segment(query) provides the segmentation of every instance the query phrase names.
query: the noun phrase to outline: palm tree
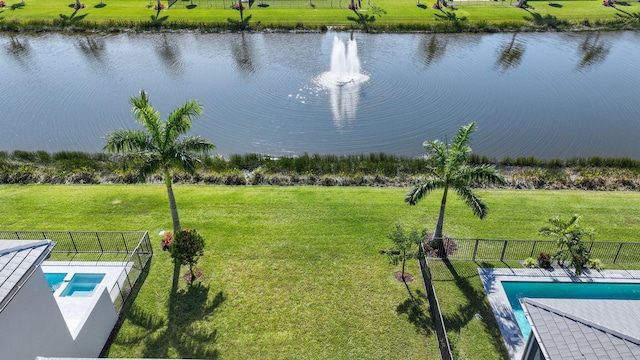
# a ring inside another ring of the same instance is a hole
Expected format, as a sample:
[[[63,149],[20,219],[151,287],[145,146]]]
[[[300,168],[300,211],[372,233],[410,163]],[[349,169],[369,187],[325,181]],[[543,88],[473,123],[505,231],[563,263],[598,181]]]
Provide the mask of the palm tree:
[[[443,189],[443,193],[438,220],[431,244],[435,249],[442,249],[443,225],[448,192],[451,187],[466,203],[477,217],[483,219],[488,214],[488,206],[471,190],[471,185],[475,183],[494,184],[504,184],[505,182],[502,176],[496,172],[494,168],[487,165],[475,166],[468,166],[468,160],[471,149],[468,145],[472,133],[475,129],[475,122],[459,129],[452,140],[451,146],[438,140],[426,141],[423,145],[427,153],[427,157],[430,161],[427,171],[430,176],[419,183],[405,195],[405,201],[414,206],[425,196],[437,189]],[[442,251],[441,256],[446,257],[446,251]]]
[[[114,153],[125,154],[127,166],[136,167],[141,178],[161,171],[167,190],[173,225],[174,234],[178,233],[181,229],[176,203],[172,188],[171,169],[179,168],[191,173],[195,172],[196,163],[200,161],[198,155],[204,155],[215,149],[215,145],[197,136],[182,136],[192,127],[192,120],[201,114],[203,106],[195,100],[189,100],[173,111],[165,121],[161,121],[159,112],[149,104],[149,98],[143,89],[138,97],[132,96],[130,100],[136,120],[144,127],[145,131],[137,130],[116,130],[107,134],[105,150]]]
[[[590,253],[582,239],[586,237],[592,242],[595,230],[590,228],[584,230],[579,224],[580,216],[574,215],[566,222],[557,216],[547,220],[551,226],[544,227],[539,230],[540,235],[553,238],[557,241],[558,249],[553,258],[557,260],[560,265],[563,265],[566,260],[569,260],[570,264],[575,270],[575,274],[579,276],[582,272],[582,268],[589,262],[590,257]]]

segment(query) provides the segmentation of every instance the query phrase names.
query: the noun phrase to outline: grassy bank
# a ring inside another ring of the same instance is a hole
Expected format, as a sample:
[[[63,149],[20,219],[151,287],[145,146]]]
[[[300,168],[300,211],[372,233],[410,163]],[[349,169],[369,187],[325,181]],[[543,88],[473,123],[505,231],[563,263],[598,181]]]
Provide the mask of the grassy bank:
[[[233,155],[227,159],[217,156],[206,157],[195,174],[175,173],[172,180],[176,183],[219,185],[277,185],[282,186],[305,185],[340,186],[407,186],[415,183],[419,178],[424,177],[427,164],[425,158],[410,158],[381,153],[364,155],[312,155],[304,154],[300,156],[276,158],[257,154]],[[523,189],[640,190],[640,161],[627,158],[578,158],[562,160],[558,159],[547,160],[530,157],[495,159],[474,155],[469,159],[472,164],[493,164],[507,181],[505,188]],[[121,158],[101,154],[92,154],[77,152],[60,152],[52,154],[42,151],[33,152],[15,151],[11,153],[0,152],[0,184],[111,184],[161,183],[160,177],[140,178],[132,171],[123,169]]]
[[[639,27],[640,5],[632,1],[619,1],[615,7],[605,7],[599,0],[581,1],[576,0],[560,1],[530,1],[527,9],[515,7],[515,1],[453,1],[441,10],[432,8],[432,2],[378,0],[362,2],[359,15],[348,9],[349,0],[300,1],[296,0],[259,1],[242,13],[244,17],[252,16],[247,24],[255,30],[273,29],[326,31],[328,26],[339,29],[362,29],[368,31],[430,31],[449,32],[472,31],[510,31],[560,29],[574,30],[591,29],[635,29]],[[232,9],[230,0],[209,0],[177,1],[171,8],[155,11],[156,1],[120,0],[113,2],[106,0],[83,1],[85,7],[75,10],[73,0],[5,0],[6,6],[0,10],[0,29],[14,31],[24,30],[35,31],[77,31],[94,30],[105,31],[169,29],[191,29],[203,31],[224,31],[242,28],[228,20],[240,20],[239,11]]]
[[[0,217],[4,229],[101,230],[148,230],[157,246],[149,274],[109,352],[110,357],[258,358],[269,359],[294,358],[383,358],[388,359],[437,358],[437,348],[426,305],[412,302],[404,286],[394,279],[395,268],[378,251],[391,245],[386,236],[397,220],[410,227],[432,227],[435,223],[439,198],[437,193],[427,198],[417,207],[410,207],[402,201],[406,189],[361,187],[228,187],[197,185],[178,185],[174,189],[184,227],[197,228],[207,241],[205,255],[198,266],[204,273],[202,284],[189,290],[183,282],[177,297],[169,302],[172,268],[168,253],[160,251],[158,232],[171,226],[165,190],[162,185],[85,185],[81,186],[49,185],[2,185],[0,189]],[[598,240],[635,241],[640,228],[639,194],[634,192],[615,192],[482,190],[478,193],[485,199],[491,210],[487,220],[476,220],[461,201],[449,200],[445,231],[450,236],[516,239],[537,238],[537,231],[551,215],[583,215],[583,225],[596,228]],[[443,289],[439,294],[450,328],[456,353],[463,359],[503,359],[505,353],[496,331],[495,319],[487,314],[488,308],[473,266],[456,269],[459,280],[451,275],[436,285]],[[421,286],[414,282],[411,289],[415,295],[422,291]],[[410,272],[418,277],[416,265],[412,263]],[[482,313],[482,319],[475,319],[475,313]]]

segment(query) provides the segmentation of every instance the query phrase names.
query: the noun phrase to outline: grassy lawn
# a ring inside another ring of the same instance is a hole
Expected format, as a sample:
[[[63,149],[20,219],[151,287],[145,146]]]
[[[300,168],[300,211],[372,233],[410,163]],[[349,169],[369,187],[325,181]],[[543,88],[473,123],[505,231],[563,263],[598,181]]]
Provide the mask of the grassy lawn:
[[[418,207],[410,207],[403,202],[404,188],[322,187],[231,187],[176,185],[175,190],[183,227],[197,228],[206,240],[205,255],[198,266],[204,274],[201,284],[190,288],[182,281],[176,295],[170,298],[172,266],[168,253],[160,251],[158,232],[171,226],[165,190],[161,185],[110,185],[66,186],[0,186],[2,228],[12,230],[148,230],[157,246],[149,274],[109,352],[110,357],[258,358],[265,359],[300,358],[329,358],[336,359],[375,358],[379,359],[438,358],[437,347],[425,301],[412,301],[406,288],[392,276],[396,270],[379,251],[391,245],[386,235],[399,220],[406,228],[434,226],[439,200],[437,193],[424,199]],[[537,238],[536,231],[553,215],[583,215],[582,226],[596,228],[598,240],[635,241],[640,228],[640,194],[632,192],[612,192],[483,190],[479,192],[492,210],[487,219],[480,221],[457,199],[450,199],[444,233],[456,237],[506,238],[510,239]],[[502,359],[506,354],[473,263],[456,263],[454,268],[433,269],[438,277],[437,288],[456,354],[462,359]],[[424,294],[418,280],[410,286],[414,295]],[[417,265],[412,262],[409,272],[419,277]]]
[[[561,1],[529,1],[530,8],[523,9],[513,6],[512,1],[453,1],[454,5],[441,10],[432,9],[432,1],[423,1],[420,8],[415,0],[376,0],[362,2],[361,14],[373,15],[372,5],[385,10],[387,14],[377,14],[373,24],[380,27],[437,24],[448,19],[465,19],[473,23],[484,23],[535,24],[546,26],[560,21],[581,22],[587,19],[593,23],[627,19],[631,22],[637,22],[640,15],[640,5],[634,1],[619,1],[616,7],[603,7],[600,0],[580,1],[575,0]],[[86,7],[77,11],[73,8],[74,0],[24,0],[24,6],[22,0],[5,0],[7,6],[0,10],[0,23],[15,20],[24,22],[63,20],[67,23],[110,23],[116,26],[150,21],[156,14],[154,7],[156,0],[82,0]],[[300,1],[296,0],[265,0],[256,2],[254,6],[244,11],[244,17],[252,15],[251,24],[260,23],[264,26],[302,26],[310,28],[325,26],[348,26],[354,23],[346,18],[355,14],[347,8],[349,0]],[[173,7],[158,12],[158,19],[165,23],[226,24],[228,18],[239,19],[239,12],[230,8],[232,0],[180,0]],[[257,6],[262,2],[270,5],[266,7]],[[166,6],[168,1],[161,0]]]

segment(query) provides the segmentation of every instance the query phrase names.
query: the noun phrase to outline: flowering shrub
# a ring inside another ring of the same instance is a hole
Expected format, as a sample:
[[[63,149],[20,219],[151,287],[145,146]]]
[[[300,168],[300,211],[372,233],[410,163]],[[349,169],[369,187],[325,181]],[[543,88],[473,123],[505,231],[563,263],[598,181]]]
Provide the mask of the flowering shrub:
[[[542,252],[540,252],[537,261],[538,259],[538,266],[542,268],[551,266],[551,258],[549,254]]]
[[[161,241],[161,245],[163,250],[166,251],[170,249],[170,248],[173,243],[173,236],[171,232],[165,232],[164,236]]]
[[[239,4],[233,4],[232,7],[233,9],[240,10],[244,10],[245,8],[245,7]]]
[[[165,9],[165,5],[161,3],[158,5],[157,3],[154,7],[155,10],[161,10]]]
[[[350,10],[356,10],[358,9],[358,5],[356,4],[349,4],[348,7]]]
[[[6,7],[6,4],[4,0],[0,0],[0,8],[2,8]]]

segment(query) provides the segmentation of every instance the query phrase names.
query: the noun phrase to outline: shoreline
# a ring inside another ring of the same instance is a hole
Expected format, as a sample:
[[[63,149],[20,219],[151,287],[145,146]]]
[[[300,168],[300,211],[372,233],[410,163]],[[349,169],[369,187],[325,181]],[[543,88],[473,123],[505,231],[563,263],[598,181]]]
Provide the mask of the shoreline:
[[[277,186],[313,186],[412,187],[425,177],[427,163],[424,158],[408,158],[382,154],[343,156],[305,155],[293,158],[274,158],[255,154],[233,155],[228,160],[218,156],[205,157],[194,174],[178,171],[173,173],[173,182],[177,184],[242,186],[260,185]],[[555,190],[619,191],[640,191],[640,160],[625,158],[598,158],[558,160],[543,160],[532,158],[506,158],[499,161],[479,156],[472,156],[470,163],[476,165],[487,164],[495,167],[504,177],[507,183],[503,186],[489,188],[498,189]],[[159,174],[142,179],[132,170],[126,170],[126,161],[123,157],[75,152],[64,152],[56,153],[15,151],[11,154],[0,152],[0,185],[18,184],[22,185],[33,184],[160,184],[165,183]],[[475,188],[484,188],[478,184]]]

